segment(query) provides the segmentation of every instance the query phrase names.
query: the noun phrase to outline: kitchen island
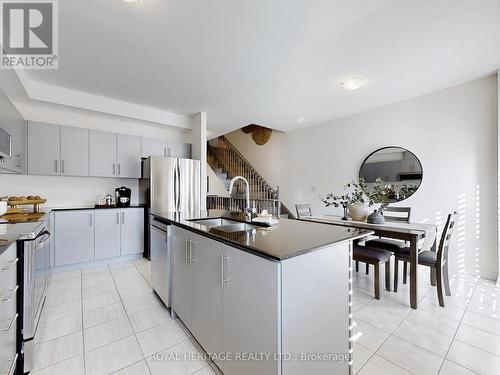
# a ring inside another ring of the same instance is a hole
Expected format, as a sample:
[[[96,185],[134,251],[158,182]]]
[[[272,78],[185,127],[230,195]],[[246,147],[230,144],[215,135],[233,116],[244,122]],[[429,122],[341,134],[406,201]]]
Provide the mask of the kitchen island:
[[[345,228],[293,220],[281,220],[277,226],[265,227],[245,222],[245,215],[210,209],[208,213],[186,215],[173,213],[159,213],[153,215],[155,219],[169,225],[169,230],[172,314],[178,316],[225,375],[247,375],[350,374],[350,325],[352,241],[371,235],[371,231]]]

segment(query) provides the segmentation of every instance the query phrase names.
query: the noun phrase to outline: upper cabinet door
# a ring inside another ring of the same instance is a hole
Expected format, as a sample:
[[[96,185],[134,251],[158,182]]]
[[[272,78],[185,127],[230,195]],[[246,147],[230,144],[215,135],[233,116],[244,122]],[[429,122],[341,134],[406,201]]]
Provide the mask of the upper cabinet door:
[[[28,127],[28,174],[53,175],[60,175],[60,126],[56,125],[34,122],[29,122]]]
[[[7,172],[26,173],[26,138],[27,127],[26,122],[6,95],[2,92],[0,92],[0,127],[5,131],[11,135],[11,149],[12,153],[10,158],[6,158],[0,161],[0,173]]]
[[[177,143],[169,142],[168,146],[167,155],[165,156],[184,158],[191,158],[191,144],[187,143]]]
[[[142,158],[146,158],[150,156],[167,156],[168,150],[168,141],[160,139],[150,138],[142,138]]]
[[[74,176],[89,176],[89,130],[80,128],[66,127],[62,126],[61,129],[61,175]]]
[[[116,144],[117,135],[112,133],[94,130],[90,130],[90,175],[97,177],[113,177],[117,176],[116,153],[117,149]]]
[[[117,177],[128,178],[141,178],[141,138],[136,136],[124,135],[119,134],[117,137],[117,143],[118,147],[117,160],[118,165],[117,172]]]

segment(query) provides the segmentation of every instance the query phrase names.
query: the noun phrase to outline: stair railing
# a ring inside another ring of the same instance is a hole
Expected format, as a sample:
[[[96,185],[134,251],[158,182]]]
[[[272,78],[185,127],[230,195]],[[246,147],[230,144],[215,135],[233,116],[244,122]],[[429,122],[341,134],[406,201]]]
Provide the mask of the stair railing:
[[[282,211],[286,214],[293,218],[295,216],[281,202],[279,191],[279,187],[275,189],[258,173],[252,165],[232,144],[226,137],[222,136],[209,141],[207,149],[209,162],[212,168],[219,168],[225,173],[229,179],[238,176],[243,176],[248,180],[250,187],[251,200],[261,200],[276,201],[279,208],[278,211]],[[243,186],[239,183],[240,190]]]

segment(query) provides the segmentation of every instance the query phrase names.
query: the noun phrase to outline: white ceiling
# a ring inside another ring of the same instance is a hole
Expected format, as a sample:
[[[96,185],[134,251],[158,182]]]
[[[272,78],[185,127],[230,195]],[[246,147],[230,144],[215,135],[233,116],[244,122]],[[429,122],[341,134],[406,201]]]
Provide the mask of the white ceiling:
[[[27,70],[27,79],[162,110],[188,114],[204,111],[208,113],[210,132],[219,134],[253,123],[287,131],[406,99],[491,74],[500,67],[500,0],[217,0],[149,0],[136,4],[125,3],[120,0],[59,0],[59,71]],[[368,84],[356,92],[340,89],[339,81],[352,73],[367,76]]]

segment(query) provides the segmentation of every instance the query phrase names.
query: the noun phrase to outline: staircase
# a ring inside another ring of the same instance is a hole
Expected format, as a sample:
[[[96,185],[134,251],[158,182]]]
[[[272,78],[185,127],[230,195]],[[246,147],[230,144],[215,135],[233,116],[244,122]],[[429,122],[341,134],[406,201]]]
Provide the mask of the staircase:
[[[211,167],[228,190],[231,179],[236,176],[243,176],[249,182],[250,192],[250,199],[256,206],[259,213],[263,208],[282,217],[295,218],[290,210],[281,203],[279,187],[275,189],[262,178],[262,177],[255,169],[225,137],[222,136],[209,141],[207,147],[207,161]],[[220,207],[212,207],[215,205],[220,206],[222,201],[225,206],[244,208],[245,202],[245,184],[240,180],[235,183],[231,198],[213,197],[207,200],[208,208],[222,208]]]

